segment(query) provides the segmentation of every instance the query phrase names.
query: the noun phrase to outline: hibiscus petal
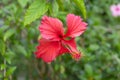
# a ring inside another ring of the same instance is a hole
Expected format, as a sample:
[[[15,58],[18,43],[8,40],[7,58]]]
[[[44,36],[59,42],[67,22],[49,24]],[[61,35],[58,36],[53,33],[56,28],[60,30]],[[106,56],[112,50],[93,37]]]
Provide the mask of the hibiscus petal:
[[[118,6],[120,5],[112,5],[110,8],[111,11],[113,16],[115,17],[119,16],[119,11],[120,11]]]
[[[112,5],[110,8],[111,11],[114,12],[116,8],[116,5]]]
[[[66,47],[71,55],[73,59],[75,59],[77,62],[79,60],[81,56],[81,52],[78,51],[76,45],[76,41],[75,43],[74,37],[73,39],[64,41],[64,45],[66,45]]]
[[[73,14],[68,14],[67,17],[67,23],[68,31],[67,29],[66,37],[70,37],[74,38],[81,35],[86,29],[87,27],[86,28],[87,24],[88,23],[83,22],[80,16],[76,16]]]
[[[64,40],[64,44],[70,46],[71,46],[75,49],[77,50],[76,42],[74,38],[70,39],[72,40]]]
[[[36,50],[35,54],[37,58],[41,58],[46,62],[50,62],[54,60],[57,56],[59,52],[60,48],[60,45],[58,41],[50,41],[42,38],[41,40],[40,38],[40,44],[37,48],[37,52]]]
[[[41,25],[39,27],[41,34],[43,38],[48,39],[55,41],[59,41],[61,36],[64,34],[64,31],[62,22],[56,18],[54,18],[45,16],[42,18]]]
[[[62,41],[62,45],[60,46],[62,46],[60,50],[59,55],[66,53],[67,53],[71,52],[66,48],[67,44],[69,46],[71,46],[75,48],[75,50],[77,50],[76,43],[74,39],[74,38],[70,40],[66,40]]]
[[[69,53],[68,49],[63,46],[62,46],[58,55],[59,56],[65,53]]]

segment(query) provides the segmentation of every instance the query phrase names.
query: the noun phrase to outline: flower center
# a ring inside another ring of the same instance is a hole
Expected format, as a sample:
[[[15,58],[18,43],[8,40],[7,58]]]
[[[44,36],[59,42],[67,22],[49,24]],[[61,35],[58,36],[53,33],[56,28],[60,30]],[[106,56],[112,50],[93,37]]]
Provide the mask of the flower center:
[[[58,35],[61,40],[63,37],[62,35]]]

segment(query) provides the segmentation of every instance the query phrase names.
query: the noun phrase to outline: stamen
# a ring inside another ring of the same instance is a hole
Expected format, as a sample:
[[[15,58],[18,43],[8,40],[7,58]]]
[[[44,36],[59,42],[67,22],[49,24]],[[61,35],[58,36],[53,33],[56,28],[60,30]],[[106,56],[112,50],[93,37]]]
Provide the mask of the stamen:
[[[71,46],[67,45],[63,45],[69,50],[70,54],[74,60],[78,61],[80,59],[81,55],[81,53],[76,50],[76,49]]]
[[[74,53],[70,53],[72,57],[74,60],[79,61],[79,60],[81,56],[81,54],[80,53],[72,52]]]

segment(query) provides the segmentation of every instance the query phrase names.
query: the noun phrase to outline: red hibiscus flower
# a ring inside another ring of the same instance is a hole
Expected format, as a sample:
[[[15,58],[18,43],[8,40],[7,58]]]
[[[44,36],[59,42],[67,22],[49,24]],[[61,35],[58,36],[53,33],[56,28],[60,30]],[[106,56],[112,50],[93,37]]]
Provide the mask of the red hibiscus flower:
[[[42,58],[45,62],[49,62],[53,61],[56,57],[63,54],[64,53],[69,53],[72,57],[73,59],[78,60],[81,56],[81,52],[78,51],[76,45],[75,41],[75,37],[80,36],[86,29],[87,23],[83,22],[80,16],[76,16],[73,14],[68,14],[67,17],[67,28],[68,28],[66,32],[63,31],[65,31],[63,27],[63,25],[61,21],[59,19],[46,16],[43,16],[41,23],[39,27],[39,29],[41,33],[42,38],[39,41],[39,45],[37,47],[37,52],[36,50],[35,54],[37,58]]]

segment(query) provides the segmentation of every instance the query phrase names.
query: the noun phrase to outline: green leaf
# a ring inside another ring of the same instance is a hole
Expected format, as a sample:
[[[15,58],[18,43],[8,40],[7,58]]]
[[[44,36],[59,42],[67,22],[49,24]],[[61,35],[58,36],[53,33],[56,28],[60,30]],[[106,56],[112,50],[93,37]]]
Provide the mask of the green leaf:
[[[9,27],[7,26],[3,26],[1,27],[0,28],[0,37],[3,37],[4,31]]]
[[[0,78],[4,77],[2,76],[4,75],[0,73]]]
[[[61,10],[64,11],[64,9],[63,2],[65,1],[61,0],[56,0]]]
[[[29,0],[18,0],[18,2],[21,6],[22,7],[24,8],[27,4]]]
[[[16,67],[12,67],[8,69],[6,73],[7,76],[14,74],[13,73],[16,69]]]
[[[7,66],[5,64],[1,64],[1,70],[5,69]]]
[[[84,0],[73,0],[76,5],[78,6],[82,13],[85,19],[86,19],[86,8],[84,2]]]
[[[6,76],[4,79],[5,80],[9,80]]]
[[[4,35],[3,40],[5,41],[15,33],[15,30],[14,29],[10,29],[6,31]]]
[[[59,6],[57,2],[55,1],[57,0],[55,0],[53,6],[53,12],[56,14],[58,14],[59,8]]]
[[[45,14],[45,13],[48,9],[48,3],[47,5],[46,0],[35,0],[30,6],[27,11],[25,17],[24,25],[30,24],[30,23],[39,18],[44,14]]]
[[[95,50],[99,49],[100,46],[97,44],[93,44],[89,46],[89,48],[91,51],[95,51]]]
[[[14,59],[15,53],[9,50],[9,51],[6,52],[4,56],[4,57],[7,62],[7,63],[11,64],[13,57]]]
[[[3,56],[5,52],[5,44],[2,39],[1,41],[0,39],[0,52]]]
[[[60,68],[60,72],[63,73],[65,72],[65,70],[64,66],[61,65]]]
[[[93,75],[93,70],[91,65],[87,64],[85,66],[85,71],[89,77]]]
[[[57,2],[55,1],[57,0],[55,0],[51,3],[50,4],[49,10],[51,11],[51,15],[56,17],[58,13],[59,9],[59,6]]]
[[[9,26],[4,26],[0,27],[0,33],[4,32],[8,27]]]
[[[18,50],[17,51],[25,56],[27,56],[27,53],[24,47],[20,45],[17,45],[16,47]]]

